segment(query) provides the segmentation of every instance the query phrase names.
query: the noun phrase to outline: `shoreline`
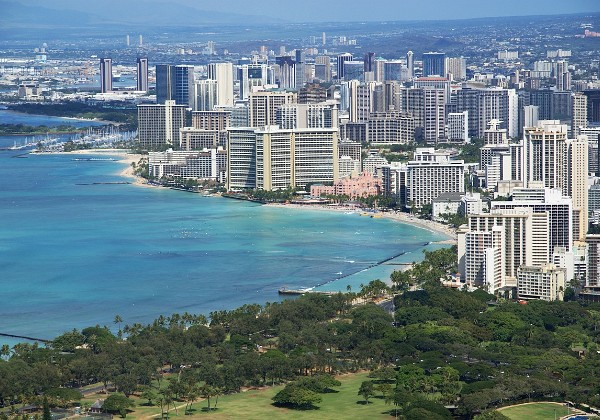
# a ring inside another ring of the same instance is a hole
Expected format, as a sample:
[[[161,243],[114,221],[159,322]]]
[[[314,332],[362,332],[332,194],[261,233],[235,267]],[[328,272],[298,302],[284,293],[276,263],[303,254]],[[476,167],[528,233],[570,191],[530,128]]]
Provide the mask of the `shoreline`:
[[[433,242],[431,243],[446,244],[451,244],[456,243],[457,238],[456,231],[452,228],[446,225],[436,222],[417,218],[406,213],[386,212],[374,212],[377,218],[382,218],[406,224],[409,224],[428,231],[446,236],[448,239]],[[309,209],[321,211],[362,213],[366,210],[356,207],[332,206],[317,204],[296,204],[266,203],[265,206],[284,208],[303,209]]]
[[[131,153],[126,149],[85,149],[68,152],[54,152],[58,154],[87,155],[114,156],[118,158],[118,162],[128,165],[116,174],[132,180],[131,184],[137,186],[147,188],[163,188],[160,186],[151,184],[145,179],[134,174],[132,163],[137,163],[144,155]],[[434,243],[451,245],[456,243],[457,237],[456,230],[448,226],[438,222],[420,219],[409,214],[401,212],[382,212],[378,211],[373,213],[378,218],[383,218],[394,221],[415,226],[447,237],[446,239],[433,242]],[[343,206],[333,206],[318,204],[298,204],[266,203],[265,206],[297,209],[338,212],[366,212],[366,210],[357,207]]]

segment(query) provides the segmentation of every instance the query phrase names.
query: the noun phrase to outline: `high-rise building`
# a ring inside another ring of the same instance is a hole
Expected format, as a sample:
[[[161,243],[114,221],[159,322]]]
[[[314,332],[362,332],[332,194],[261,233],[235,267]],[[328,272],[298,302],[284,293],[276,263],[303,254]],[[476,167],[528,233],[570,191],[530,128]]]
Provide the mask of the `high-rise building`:
[[[591,123],[600,123],[600,89],[593,89],[589,90],[584,90],[583,92],[587,99],[588,108],[587,112],[588,122]]]
[[[315,78],[321,81],[327,82],[331,81],[331,60],[329,56],[322,55],[324,56],[317,56],[315,59]]]
[[[418,148],[414,155],[414,159],[408,162],[407,166],[406,189],[406,203],[402,203],[407,207],[420,207],[427,204],[431,204],[439,195],[446,193],[458,193],[465,192],[464,177],[464,161],[460,160],[453,161],[449,159],[449,154],[445,153],[436,153],[434,148]]]
[[[271,190],[285,189],[291,187],[304,187],[310,183],[317,183],[334,182],[338,180],[338,128],[300,129],[286,130],[271,126],[256,130],[256,188]]]
[[[217,105],[222,106],[233,106],[234,102],[233,81],[233,67],[232,63],[210,63],[208,66],[208,79],[215,80],[217,83]]]
[[[452,113],[452,112],[447,114],[446,122],[447,132],[447,137],[448,141],[452,142],[461,143],[470,143],[470,138],[468,134],[468,111],[462,111],[464,112]]]
[[[596,295],[600,294],[600,234],[590,234],[586,236],[586,241],[588,245],[587,257],[588,263],[585,287],[591,293]]]
[[[411,113],[415,119],[417,137],[429,144],[435,144],[445,138],[445,106],[444,102],[445,94],[445,90],[427,86],[420,88],[400,88],[401,105],[400,110],[403,112]]]
[[[112,58],[100,58],[100,89],[101,93],[105,93],[112,92],[113,88],[112,83],[113,82],[112,77]]]
[[[211,111],[218,103],[218,85],[216,81],[208,79],[206,80],[200,80],[195,83],[194,98],[192,109],[195,111]]]
[[[541,182],[543,186],[550,188],[555,188],[567,193],[566,189],[567,175],[565,165],[567,154],[566,146],[567,134],[567,126],[559,123],[561,122],[552,120],[546,121],[543,120],[538,122],[538,126],[534,127],[529,127],[525,129],[523,165],[524,186],[526,187],[533,182]]]
[[[415,74],[414,69],[414,54],[412,51],[408,51],[406,58],[408,71],[409,78],[411,79],[413,78]]]
[[[340,80],[350,80],[352,79],[347,79],[345,78],[344,69],[344,63],[348,61],[352,61],[353,57],[352,54],[348,53],[344,53],[337,56],[337,79]]]
[[[565,197],[560,190],[540,187],[533,187],[531,188],[514,188],[512,201],[495,201],[491,202],[490,209],[506,210],[520,208],[529,208],[533,209],[534,213],[548,213],[549,223],[549,245],[546,251],[548,259],[552,254],[555,247],[563,247],[567,252],[571,251],[573,242],[573,209],[571,197]]]
[[[248,100],[250,93],[257,87],[268,85],[268,72],[266,64],[245,64],[238,67],[239,95],[240,100]]]
[[[587,183],[588,173],[588,140],[586,135],[580,135],[573,139],[566,140],[567,154],[566,167],[567,183],[567,189],[566,194],[572,199],[573,207],[573,211],[578,213],[579,226],[573,226],[574,230],[573,239],[584,242],[588,229],[588,187]]]
[[[227,186],[229,190],[256,188],[271,190],[283,189],[291,187],[303,187],[310,183],[321,182],[333,182],[338,180],[338,128],[302,129],[281,129],[275,126],[267,126],[260,129],[246,128],[228,128],[228,167]]]
[[[266,126],[276,125],[276,113],[278,108],[282,105],[296,103],[297,101],[297,96],[294,92],[276,91],[260,91],[249,94],[249,109],[250,127],[262,128]]]
[[[415,79],[413,83],[413,87],[419,88],[426,87],[433,87],[444,91],[444,104],[448,103],[450,100],[451,89],[450,84],[450,79],[443,77],[420,77]]]
[[[367,121],[371,113],[374,112],[375,99],[374,101],[375,88],[379,85],[375,82],[371,82],[359,84],[353,84],[349,81],[350,93],[350,105],[349,109],[350,119],[351,122],[363,122]]]
[[[228,133],[227,152],[228,150],[227,163],[227,180],[226,187],[228,191],[251,189],[256,189],[256,136],[254,128],[243,127],[237,128],[231,127],[227,129]]]
[[[401,81],[401,77],[402,62],[398,60],[391,61],[383,61],[383,80],[380,81]]]
[[[164,104],[168,100],[173,100],[173,66],[168,64],[156,64],[156,104]]]
[[[452,80],[456,81],[461,80],[466,80],[466,60],[462,57],[447,57],[445,65],[446,74],[451,75]]]
[[[173,100],[175,100],[177,105],[185,105],[191,109],[194,105],[194,67],[190,65],[178,65],[174,66],[173,96]]]
[[[305,71],[306,66],[305,65],[305,53],[302,49],[297,49],[295,53],[295,84],[294,88],[297,90],[303,88],[306,82]]]
[[[521,131],[526,127],[534,127],[538,125],[539,118],[538,117],[538,106],[532,105],[528,105],[523,107],[523,115],[522,119],[523,123],[521,127]]]
[[[571,104],[572,108],[571,112],[572,116],[571,121],[571,137],[574,138],[580,134],[581,134],[581,129],[587,127],[587,96],[581,93],[574,93],[571,98]]]
[[[427,52],[429,53],[424,53],[422,58],[423,62],[423,77],[433,76],[437,76],[446,77],[445,59],[446,57],[445,53],[433,52]]]
[[[362,61],[349,60],[343,63],[343,75],[344,73],[343,79],[348,81],[355,80],[364,81],[364,70],[363,72],[364,65]]]
[[[151,149],[163,148],[164,146],[179,147],[180,139],[180,129],[184,127],[186,119],[185,117],[186,105],[178,105],[173,101],[165,101],[165,104],[148,104],[138,105],[138,140],[141,146],[145,148]]]
[[[156,88],[157,104],[162,104],[167,100],[174,100],[177,105],[184,105],[189,108],[193,108],[195,100],[194,93],[195,89],[194,84],[194,67],[189,65],[178,65],[160,64],[156,66]]]
[[[298,103],[309,104],[309,103],[316,104],[326,101],[328,94],[327,89],[318,84],[308,84],[298,91]]]
[[[414,141],[415,131],[415,121],[413,116],[409,114],[405,114],[398,111],[388,111],[386,112],[379,112],[371,113],[366,124],[367,130],[367,141],[372,144],[407,144]]]
[[[296,64],[291,56],[279,56],[281,57],[276,57],[275,64],[273,67],[276,81],[280,89],[296,89],[296,78],[297,74],[296,69]]]
[[[467,230],[459,232],[459,262],[459,266],[464,267],[464,277],[477,283],[484,281],[483,286],[487,288],[488,294],[506,290],[517,286],[518,269],[522,266],[530,266],[548,263],[548,214],[544,212],[538,212],[530,208],[514,208],[512,209],[493,209],[488,213],[468,215]],[[497,248],[496,257],[490,261],[486,255],[488,248]],[[495,272],[493,276],[481,276],[482,271],[488,273]],[[496,232],[492,237],[488,237],[484,232]],[[503,269],[498,274],[498,264]]]
[[[500,128],[506,128],[508,137],[518,137],[520,131],[518,125],[518,95],[514,89],[492,88],[481,89],[463,88],[452,95],[450,109],[455,112],[469,111],[469,135],[472,137],[483,138],[484,132],[488,127],[489,122],[493,119],[501,121]]]
[[[137,59],[137,91],[148,92],[148,59],[139,57]]]
[[[489,190],[495,190],[500,181],[508,181],[512,180],[512,158],[509,144],[487,144],[480,149],[481,159],[481,167],[485,172],[485,187]]]
[[[338,128],[338,112],[337,107],[333,104],[322,103],[320,104],[285,104],[278,107],[276,111],[276,123],[282,129],[301,129],[308,128],[312,129],[325,128]]]

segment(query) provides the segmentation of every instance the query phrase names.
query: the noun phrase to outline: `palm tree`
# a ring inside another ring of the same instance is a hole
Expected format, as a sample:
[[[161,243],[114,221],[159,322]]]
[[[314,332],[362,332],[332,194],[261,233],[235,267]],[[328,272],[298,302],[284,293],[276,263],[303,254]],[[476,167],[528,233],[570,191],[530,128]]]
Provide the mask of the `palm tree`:
[[[113,322],[116,324],[118,324],[118,332],[117,334],[119,339],[123,338],[122,337],[123,332],[121,328],[121,324],[123,321],[122,317],[121,316],[117,314],[115,317]]]
[[[0,357],[6,358],[8,361],[11,351],[10,346],[6,344],[4,344],[0,349]]]

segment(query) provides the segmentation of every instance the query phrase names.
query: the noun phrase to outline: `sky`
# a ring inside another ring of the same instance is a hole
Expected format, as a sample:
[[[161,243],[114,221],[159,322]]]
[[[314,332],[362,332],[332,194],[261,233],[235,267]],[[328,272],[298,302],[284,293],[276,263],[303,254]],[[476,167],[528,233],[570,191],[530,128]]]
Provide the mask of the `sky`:
[[[186,4],[193,4],[203,9],[224,12],[234,11],[241,14],[262,14],[285,20],[310,22],[317,21],[402,20],[423,20],[458,19],[484,17],[536,15],[543,14],[562,14],[586,12],[600,12],[600,0],[427,0],[423,1],[407,0],[245,0],[217,0],[209,1],[187,0],[174,0]]]
[[[96,12],[98,8],[104,13],[118,15],[122,1],[126,1],[131,10],[136,10],[140,3],[144,5],[146,13],[152,10],[152,3],[160,3],[172,6],[179,4],[203,10],[243,15],[264,16],[268,21],[271,17],[279,21],[298,22],[386,21],[466,19],[484,17],[569,14],[591,12],[600,12],[600,0],[424,0],[420,1],[416,0],[105,0],[91,3],[87,1],[75,0],[9,0],[30,6],[39,6],[49,8]]]

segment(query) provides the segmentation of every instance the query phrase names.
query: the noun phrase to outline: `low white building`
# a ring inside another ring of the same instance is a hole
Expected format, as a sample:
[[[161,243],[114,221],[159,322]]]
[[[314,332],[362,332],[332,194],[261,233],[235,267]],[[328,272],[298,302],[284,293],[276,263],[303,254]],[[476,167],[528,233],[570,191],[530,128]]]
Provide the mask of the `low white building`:
[[[451,192],[446,193],[442,194],[432,201],[432,219],[435,221],[441,221],[445,219],[441,216],[445,214],[454,215],[458,214],[460,209],[463,196],[463,194],[459,193]]]
[[[171,177],[180,177],[186,179],[212,179],[224,183],[227,163],[227,151],[220,147],[219,148],[205,149],[201,151],[173,151],[171,148],[164,152],[153,152],[149,153],[148,166],[149,164],[149,175],[156,178]]]
[[[519,299],[529,300],[530,299],[540,299],[550,301],[559,300],[563,300],[565,285],[566,270],[563,268],[559,268],[552,264],[547,264],[542,266],[522,266],[518,268],[517,283],[517,291]]]

